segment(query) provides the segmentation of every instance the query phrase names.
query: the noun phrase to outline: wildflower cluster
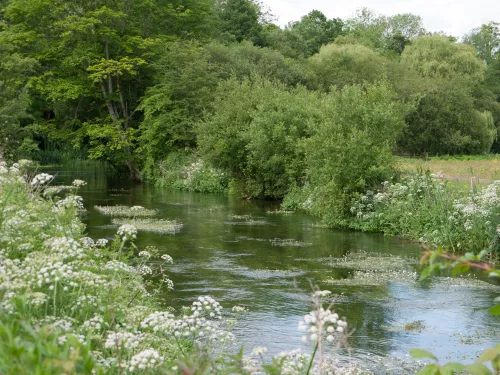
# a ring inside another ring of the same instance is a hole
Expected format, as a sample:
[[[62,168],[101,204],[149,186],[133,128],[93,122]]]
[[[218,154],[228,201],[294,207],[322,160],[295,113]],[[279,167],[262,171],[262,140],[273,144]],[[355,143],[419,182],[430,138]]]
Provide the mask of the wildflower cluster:
[[[305,315],[303,320],[299,324],[299,331],[307,333],[301,338],[305,343],[309,340],[314,342],[318,340],[318,334],[326,333],[326,340],[329,342],[334,342],[336,335],[344,333],[347,327],[347,321],[339,319],[338,313],[334,313],[329,309],[320,308],[320,311],[313,311]],[[319,331],[324,330],[324,333]]]
[[[42,186],[49,183],[49,182],[53,180],[54,176],[44,173],[42,173],[37,175],[32,179],[31,184],[32,187]]]
[[[129,372],[142,372],[146,369],[156,369],[164,365],[166,356],[172,361],[180,352],[173,345],[175,336],[179,342],[196,340],[206,343],[219,341],[224,335],[220,328],[221,307],[212,297],[201,297],[196,301],[190,314],[177,317],[169,312],[159,310],[146,287],[145,278],[153,275],[155,264],[166,265],[173,262],[171,257],[152,247],[145,248],[131,265],[124,254],[136,248],[131,242],[138,236],[135,226],[123,224],[112,241],[104,239],[94,240],[83,235],[84,227],[77,216],[82,200],[73,195],[56,202],[44,196],[30,186],[43,186],[52,178],[40,174],[34,184],[26,183],[17,170],[2,164],[0,189],[0,319],[8,327],[25,326],[27,331],[0,332],[0,340],[7,345],[11,337],[18,335],[20,340],[32,340],[34,335],[40,335],[39,340],[48,350],[57,351],[54,358],[60,358],[62,363],[70,359],[69,355],[82,356],[81,361],[92,364],[94,373],[114,371],[119,367]],[[162,280],[163,290],[173,288],[173,283],[162,273]],[[80,188],[84,183],[77,180],[73,185]],[[91,350],[80,350],[82,345],[88,346]],[[22,352],[20,361],[28,353]],[[47,361],[36,361],[41,366]],[[58,368],[54,373],[65,372]],[[39,367],[35,372],[43,372]]]
[[[365,230],[375,230],[395,235],[403,235],[435,247],[441,247],[471,251],[477,253],[486,248],[493,252],[500,252],[500,238],[497,232],[497,225],[500,220],[500,181],[496,181],[479,191],[472,190],[467,194],[451,187],[445,182],[426,176],[414,176],[393,184],[385,182],[380,191],[376,192],[369,191],[358,199],[351,209],[354,219],[354,227]]]
[[[122,241],[128,241],[136,239],[137,233],[137,229],[134,225],[128,224],[124,224],[118,228],[117,234],[124,240]]]

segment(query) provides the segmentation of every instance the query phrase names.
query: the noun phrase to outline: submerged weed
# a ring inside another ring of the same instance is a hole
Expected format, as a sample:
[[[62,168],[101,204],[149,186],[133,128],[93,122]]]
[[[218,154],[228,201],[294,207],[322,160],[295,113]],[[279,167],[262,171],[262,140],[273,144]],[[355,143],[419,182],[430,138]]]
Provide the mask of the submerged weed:
[[[157,215],[158,211],[155,209],[148,209],[141,206],[131,206],[133,207],[119,205],[113,206],[99,206],[97,205],[93,207],[99,212],[104,215],[118,217],[152,217]]]
[[[166,234],[174,234],[179,232],[182,228],[183,224],[176,221],[167,220],[161,219],[113,219],[112,223],[116,225],[131,225],[138,229],[136,230],[151,232]]]

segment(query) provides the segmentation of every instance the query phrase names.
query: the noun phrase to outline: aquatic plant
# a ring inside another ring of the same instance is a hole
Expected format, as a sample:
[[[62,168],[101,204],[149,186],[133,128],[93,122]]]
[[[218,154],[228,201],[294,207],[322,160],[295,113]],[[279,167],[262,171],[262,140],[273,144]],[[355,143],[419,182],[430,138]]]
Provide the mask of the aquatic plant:
[[[151,232],[167,234],[174,234],[179,232],[182,228],[183,224],[174,220],[156,219],[113,219],[112,223],[116,225],[129,225],[135,227],[137,230]]]
[[[312,243],[298,241],[293,239],[284,239],[277,238],[269,240],[272,246],[291,247],[307,247],[312,245]]]
[[[158,211],[155,209],[148,209],[144,207],[140,206],[130,206],[132,207],[120,205],[112,206],[101,206],[97,205],[93,208],[104,215],[118,217],[152,217],[158,215]]]

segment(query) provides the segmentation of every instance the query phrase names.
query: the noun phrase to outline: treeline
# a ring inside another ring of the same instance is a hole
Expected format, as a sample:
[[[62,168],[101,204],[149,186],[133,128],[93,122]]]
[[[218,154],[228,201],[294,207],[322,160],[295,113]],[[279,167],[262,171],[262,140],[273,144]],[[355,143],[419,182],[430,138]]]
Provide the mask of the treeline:
[[[47,150],[78,151],[87,157],[104,160],[127,169],[134,178],[154,178],[159,164],[174,153],[199,153],[202,159],[228,174],[236,190],[240,185],[248,197],[284,197],[294,186],[301,187],[311,183],[347,196],[383,178],[393,152],[402,155],[445,154],[479,154],[500,151],[497,135],[500,124],[500,24],[492,22],[471,31],[461,39],[425,30],[420,17],[408,13],[387,17],[362,8],[351,19],[329,19],[317,9],[282,28],[275,25],[272,14],[255,0],[53,0],[2,0],[0,16],[0,152],[13,159]]]

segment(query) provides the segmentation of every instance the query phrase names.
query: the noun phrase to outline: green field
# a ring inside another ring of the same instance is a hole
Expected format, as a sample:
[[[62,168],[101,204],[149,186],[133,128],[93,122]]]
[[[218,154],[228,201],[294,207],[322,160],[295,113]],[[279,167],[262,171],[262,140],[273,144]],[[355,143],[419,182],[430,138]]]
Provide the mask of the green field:
[[[412,173],[422,170],[424,172],[428,170],[432,173],[443,175],[452,180],[457,179],[460,181],[468,180],[472,178],[483,180],[500,180],[500,155],[479,155],[451,157],[434,157],[426,159],[397,157],[397,167],[400,171]]]

